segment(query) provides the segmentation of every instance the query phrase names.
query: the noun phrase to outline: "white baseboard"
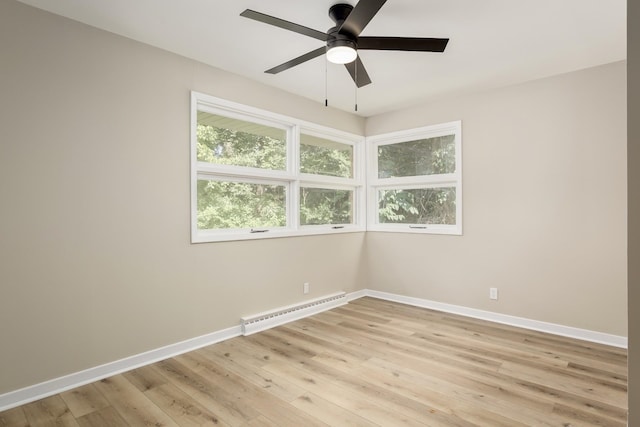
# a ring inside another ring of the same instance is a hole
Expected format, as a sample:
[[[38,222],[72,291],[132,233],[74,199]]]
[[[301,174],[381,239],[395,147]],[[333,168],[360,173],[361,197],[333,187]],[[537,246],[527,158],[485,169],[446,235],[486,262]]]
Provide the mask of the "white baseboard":
[[[346,296],[348,302],[367,296],[369,291],[366,289],[362,289],[364,290],[361,290],[349,293]]]
[[[475,309],[418,298],[378,291],[366,289],[364,294],[371,297],[435,310],[494,322],[552,334],[567,337],[623,348],[628,348],[628,338],[626,337],[545,322],[492,312]]]
[[[240,325],[226,329],[222,330],[139,354],[44,382],[0,395],[0,412],[53,395],[118,374],[210,345],[231,338],[242,335]]]
[[[240,325],[156,349],[44,382],[0,395],[0,412],[28,403],[143,366],[238,336],[242,335],[242,329]],[[623,348],[627,348],[628,338],[624,337],[550,323],[485,311],[423,299],[367,289],[346,294],[345,301],[352,301],[366,296],[466,316],[524,328]]]

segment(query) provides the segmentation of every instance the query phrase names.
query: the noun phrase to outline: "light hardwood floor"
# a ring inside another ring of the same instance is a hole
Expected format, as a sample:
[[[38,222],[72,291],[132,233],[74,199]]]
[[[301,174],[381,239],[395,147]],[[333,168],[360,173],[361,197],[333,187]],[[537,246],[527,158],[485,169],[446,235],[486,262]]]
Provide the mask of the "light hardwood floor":
[[[627,406],[627,357],[626,350],[564,338],[370,298],[363,298],[336,309],[247,337],[239,337],[0,413],[0,426],[374,426],[563,426],[626,426]]]

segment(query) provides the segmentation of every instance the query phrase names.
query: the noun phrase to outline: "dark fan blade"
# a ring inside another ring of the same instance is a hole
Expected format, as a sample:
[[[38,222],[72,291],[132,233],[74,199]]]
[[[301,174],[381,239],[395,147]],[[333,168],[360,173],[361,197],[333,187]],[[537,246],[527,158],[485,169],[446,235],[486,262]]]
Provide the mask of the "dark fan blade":
[[[316,30],[268,15],[248,9],[247,9],[239,15],[241,16],[288,30],[314,38],[323,41],[327,41],[328,37],[327,34]]]
[[[348,33],[357,37],[364,29],[370,21],[384,4],[385,4],[386,0],[360,0],[345,20],[340,29],[339,30],[340,33]]]
[[[449,39],[431,38],[419,38],[397,37],[359,37],[357,44],[358,49],[379,50],[415,51],[438,52],[444,52]]]
[[[296,58],[286,62],[271,69],[265,71],[265,73],[276,74],[303,63],[309,60],[313,59],[326,53],[326,47],[322,47],[317,49],[300,56]]]
[[[359,56],[358,56],[355,61],[345,64],[345,66],[356,84],[358,88],[365,86],[371,83],[371,80]]]

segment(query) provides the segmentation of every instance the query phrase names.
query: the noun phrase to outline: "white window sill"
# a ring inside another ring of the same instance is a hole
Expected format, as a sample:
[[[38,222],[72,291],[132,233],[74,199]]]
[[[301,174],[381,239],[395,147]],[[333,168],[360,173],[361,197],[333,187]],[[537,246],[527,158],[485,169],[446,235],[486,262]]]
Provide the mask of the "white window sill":
[[[270,229],[264,232],[250,232],[250,230],[243,231],[223,232],[201,232],[191,238],[191,242],[195,244],[198,243],[224,242],[232,241],[257,240],[275,238],[298,237],[303,236],[328,235],[361,232],[365,232],[366,228],[351,225],[325,226],[303,226],[297,230],[285,229]]]

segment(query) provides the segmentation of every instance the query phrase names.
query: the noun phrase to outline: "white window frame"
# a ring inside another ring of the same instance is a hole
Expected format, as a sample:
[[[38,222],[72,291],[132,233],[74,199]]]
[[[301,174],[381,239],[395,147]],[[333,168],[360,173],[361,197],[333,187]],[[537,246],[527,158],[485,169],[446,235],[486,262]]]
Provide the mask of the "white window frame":
[[[353,199],[353,224],[329,224],[332,230],[348,229],[354,225],[359,223],[361,232],[366,230],[366,209],[365,172],[364,137],[359,138],[359,141],[345,137],[334,131],[325,129],[320,131],[318,127],[301,126],[300,130],[300,134],[313,136],[352,146],[353,148],[353,177],[346,178],[327,175],[300,173],[299,187],[331,189],[340,190],[351,190],[354,192]],[[311,234],[314,230],[320,230],[328,225],[300,225],[300,228]],[[296,155],[296,159],[299,163],[300,156],[299,151]],[[296,196],[299,197],[299,188]]]
[[[361,232],[366,230],[366,216],[365,212],[366,198],[364,163],[364,137],[222,99],[201,93],[192,91],[191,96],[190,176],[191,186],[191,242],[196,243],[259,239],[320,234],[334,234],[350,232]],[[287,136],[287,151],[286,170],[280,171],[229,165],[219,165],[197,161],[197,111],[204,111],[210,113],[284,129]],[[282,227],[270,227],[258,230],[244,229],[227,229],[203,230],[198,228],[197,217],[197,182],[199,178],[224,181],[257,183],[271,185],[284,185],[286,196],[286,225]],[[353,224],[299,225],[299,194],[301,185],[307,187],[313,186],[330,189],[349,189],[354,191],[353,204]],[[299,172],[300,132],[307,134],[353,146],[353,179],[311,174],[303,174]]]
[[[462,235],[462,141],[461,120],[434,125],[373,136],[366,138],[367,155],[367,201],[367,231],[373,231],[411,233],[426,234],[441,234]],[[402,224],[380,223],[378,213],[378,191],[389,189],[397,190],[408,189],[439,188],[444,187],[456,187],[456,225],[432,224]],[[417,140],[438,137],[448,135],[455,135],[455,156],[456,168],[455,173],[387,178],[378,178],[378,147],[382,145],[395,144]]]

